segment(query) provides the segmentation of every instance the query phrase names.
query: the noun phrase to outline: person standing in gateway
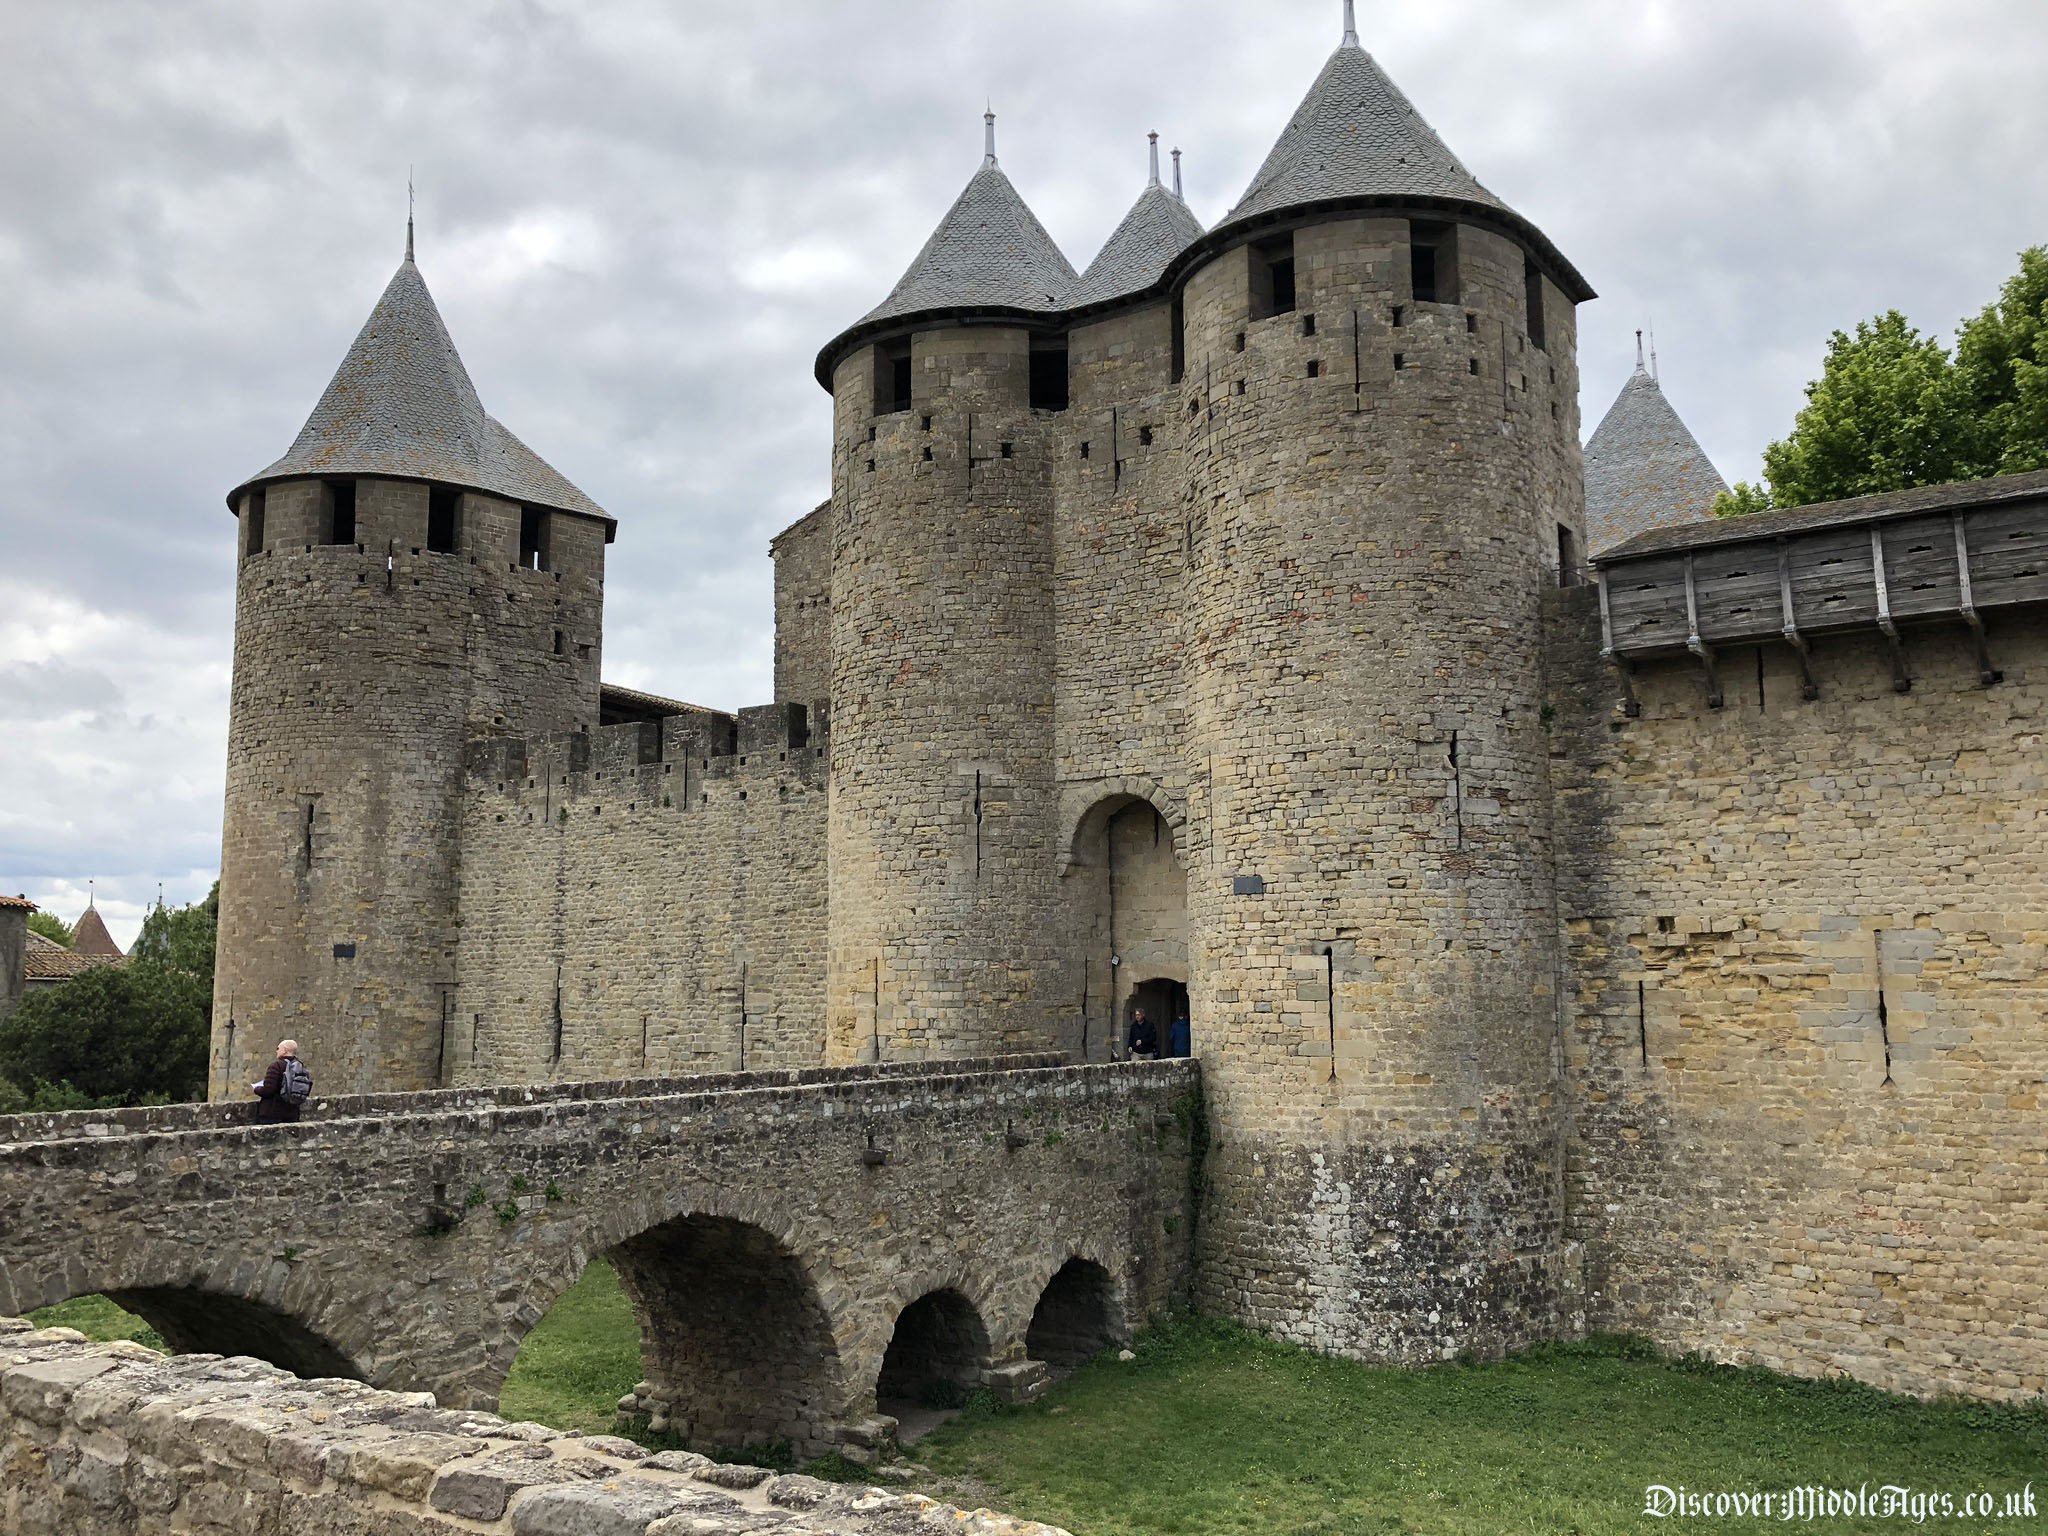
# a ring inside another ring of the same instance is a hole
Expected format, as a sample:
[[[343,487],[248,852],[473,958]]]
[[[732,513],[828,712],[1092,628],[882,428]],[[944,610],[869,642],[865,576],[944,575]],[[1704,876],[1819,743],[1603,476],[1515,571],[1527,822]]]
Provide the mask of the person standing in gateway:
[[[299,1120],[302,1108],[312,1095],[311,1072],[297,1059],[298,1043],[287,1038],[278,1044],[275,1056],[263,1080],[251,1086],[256,1098],[255,1121],[266,1124],[290,1123]]]

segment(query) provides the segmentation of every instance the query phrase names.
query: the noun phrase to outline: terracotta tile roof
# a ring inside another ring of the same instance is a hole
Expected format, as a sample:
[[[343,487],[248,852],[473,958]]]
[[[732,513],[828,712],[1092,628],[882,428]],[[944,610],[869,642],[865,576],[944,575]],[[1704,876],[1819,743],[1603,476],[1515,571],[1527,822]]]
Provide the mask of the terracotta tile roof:
[[[80,955],[101,959],[118,959],[124,957],[124,952],[111,936],[95,907],[91,905],[74,926],[71,950]]]
[[[27,936],[23,968],[24,979],[31,982],[52,982],[66,980],[103,965],[116,963],[116,958],[81,954],[32,931]]]
[[[0,908],[17,909],[32,911],[39,910],[37,904],[20,895],[12,896],[0,895]]]

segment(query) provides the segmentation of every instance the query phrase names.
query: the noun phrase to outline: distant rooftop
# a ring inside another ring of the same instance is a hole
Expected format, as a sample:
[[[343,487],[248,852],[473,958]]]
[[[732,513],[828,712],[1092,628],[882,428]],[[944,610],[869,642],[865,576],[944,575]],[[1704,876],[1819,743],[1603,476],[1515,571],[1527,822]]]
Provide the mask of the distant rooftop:
[[[1587,548],[1595,553],[1652,530],[1711,519],[1713,502],[1728,486],[1638,357],[1637,367],[1599,424],[1585,450]]]
[[[23,976],[28,982],[55,982],[67,980],[101,966],[120,963],[122,957],[117,953],[111,956],[83,953],[56,943],[40,934],[30,931],[24,953]]]

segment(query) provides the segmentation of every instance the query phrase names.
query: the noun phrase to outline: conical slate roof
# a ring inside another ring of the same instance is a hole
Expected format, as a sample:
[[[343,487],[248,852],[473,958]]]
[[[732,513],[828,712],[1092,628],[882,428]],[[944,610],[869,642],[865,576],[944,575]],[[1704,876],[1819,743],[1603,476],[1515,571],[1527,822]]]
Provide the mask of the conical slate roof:
[[[1055,310],[1077,277],[1070,265],[990,153],[886,299],[859,322],[855,329],[880,321],[928,311],[969,307],[1045,312]]]
[[[1446,198],[1506,211],[1506,205],[1476,181],[1360,44],[1348,39],[1331,56],[1226,222],[1327,199],[1362,196]]]
[[[124,952],[112,937],[94,906],[90,905],[74,926],[71,950],[78,955],[105,958],[121,958]]]
[[[485,411],[413,258],[409,250],[289,451],[230,494],[231,508],[247,487],[283,478],[313,475],[377,475],[436,481],[613,522],[605,512]]]
[[[1729,488],[1660,389],[1658,381],[1639,364],[1588,442],[1584,456],[1588,553],[1596,553],[1646,531],[1709,519],[1714,498]]]
[[[1205,233],[1203,226],[1181,198],[1154,180],[1142,193],[1076,284],[1064,296],[1064,307],[1074,309],[1143,291],[1159,280],[1172,260]]]

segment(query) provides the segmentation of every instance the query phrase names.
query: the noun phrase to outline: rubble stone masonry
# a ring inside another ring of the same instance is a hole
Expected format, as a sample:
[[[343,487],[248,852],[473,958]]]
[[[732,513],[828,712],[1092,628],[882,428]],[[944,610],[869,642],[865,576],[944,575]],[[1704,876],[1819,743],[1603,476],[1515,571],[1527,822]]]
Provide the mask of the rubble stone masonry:
[[[2048,1320],[2039,1273],[2048,1221],[2048,756],[2048,639],[2033,619],[1993,628],[2002,681],[1983,687],[1962,625],[1907,634],[1911,692],[1894,692],[1890,660],[1876,635],[1823,641],[1813,663],[1821,697],[1805,702],[1789,647],[1724,652],[1725,707],[1711,711],[1698,666],[1674,662],[1637,669],[1640,719],[1623,714],[1616,677],[1597,660],[1600,630],[1590,591],[1559,594],[1551,626],[1552,766],[1558,784],[1562,901],[1574,996],[1565,1042],[1572,1109],[1568,1188],[1572,1236],[1583,1244],[1588,1325],[1649,1335],[1670,1346],[1807,1375],[1841,1372],[1893,1389],[2022,1399],[2048,1389]]]

